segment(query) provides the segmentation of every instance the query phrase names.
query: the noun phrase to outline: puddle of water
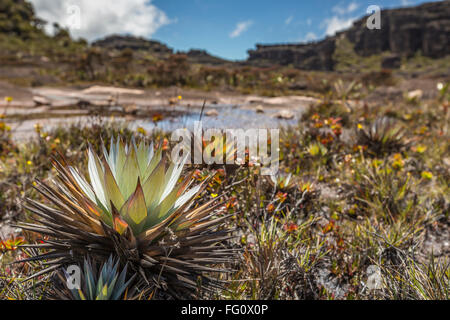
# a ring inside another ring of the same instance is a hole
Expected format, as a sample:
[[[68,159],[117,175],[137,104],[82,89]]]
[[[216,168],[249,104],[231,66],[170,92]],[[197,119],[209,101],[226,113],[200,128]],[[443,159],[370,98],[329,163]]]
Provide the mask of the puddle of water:
[[[276,128],[284,126],[295,125],[302,113],[303,109],[293,110],[295,115],[294,119],[289,120],[279,119],[273,116],[280,111],[275,108],[268,110],[264,113],[258,113],[250,109],[243,109],[238,106],[226,105],[222,105],[215,108],[205,108],[203,116],[201,120],[203,128],[232,129],[243,128],[241,129],[254,128]],[[162,121],[157,123],[157,127],[165,131],[172,131],[179,128],[186,128],[192,130],[194,127],[194,123],[200,119],[201,109],[199,108],[194,111],[191,107],[189,112],[175,118],[167,118]],[[138,119],[132,122],[133,128],[140,126],[147,130],[155,128],[154,124],[144,119]],[[219,115],[211,117],[204,115],[211,109],[215,109]]]
[[[185,107],[180,106],[176,107],[171,107],[171,112],[178,116],[170,116],[155,124],[151,119],[140,118],[131,120],[123,117],[97,116],[76,116],[61,118],[35,119],[31,119],[11,124],[13,131],[13,140],[23,140],[34,136],[34,125],[37,123],[41,124],[45,130],[49,131],[53,128],[71,123],[79,124],[81,126],[89,125],[101,121],[108,123],[113,122],[126,125],[133,130],[141,127],[150,132],[155,129],[157,129],[168,132],[181,128],[194,129],[194,123],[200,120],[201,108]],[[202,125],[204,129],[212,128],[223,129],[235,129],[240,128],[245,129],[256,128],[267,129],[283,127],[297,124],[298,120],[305,109],[301,107],[291,109],[295,116],[294,119],[289,120],[279,119],[273,116],[281,110],[278,108],[267,108],[264,113],[258,113],[254,110],[246,109],[233,105],[216,105],[213,107],[206,107],[202,119]],[[205,115],[208,111],[214,109],[218,112],[218,116],[211,117]],[[161,112],[165,111],[167,114],[167,108],[160,108]],[[158,109],[153,109],[157,113]]]

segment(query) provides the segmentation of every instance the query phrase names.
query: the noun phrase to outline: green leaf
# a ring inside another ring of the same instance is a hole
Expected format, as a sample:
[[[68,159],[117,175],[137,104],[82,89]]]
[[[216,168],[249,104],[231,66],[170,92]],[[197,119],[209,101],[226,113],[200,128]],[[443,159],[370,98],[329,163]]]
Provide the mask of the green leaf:
[[[126,159],[125,146],[123,142],[120,138],[118,138],[116,143],[115,158],[115,166],[116,170],[114,171],[115,175],[116,181],[121,181],[122,179],[122,175]]]
[[[136,149],[137,159],[140,171],[140,176],[142,180],[144,177],[145,172],[149,163],[147,148],[147,147],[143,140],[142,139],[138,147]]]
[[[162,148],[158,149],[155,155],[153,155],[153,143],[150,147],[149,152],[149,161],[150,161],[143,176],[143,181],[146,181],[148,177],[152,174],[157,166],[161,163],[162,155]]]
[[[159,203],[159,198],[163,191],[163,186],[165,179],[165,161],[161,161],[152,173],[148,178],[143,185],[144,196],[147,204],[147,208],[152,208],[156,207]]]
[[[88,169],[91,181],[95,194],[104,207],[109,209],[109,200],[106,195],[104,190],[105,188],[104,178],[103,167],[97,155],[93,151],[91,146],[89,146],[88,156],[89,158],[88,165]]]
[[[104,178],[105,182],[106,192],[109,198],[117,209],[120,210],[125,202],[125,200],[123,196],[108,164],[106,163],[104,164],[105,170]]]
[[[127,221],[131,219],[132,222],[137,226],[143,222],[147,216],[147,208],[142,187],[139,178],[138,181],[137,186],[134,193],[126,202],[121,210],[121,214],[124,218],[128,218]]]
[[[124,199],[128,199],[135,190],[137,182],[139,175],[139,169],[136,156],[136,153],[133,147],[131,147],[127,156],[125,163],[123,167],[122,175],[119,181],[118,179],[119,187],[124,198]]]

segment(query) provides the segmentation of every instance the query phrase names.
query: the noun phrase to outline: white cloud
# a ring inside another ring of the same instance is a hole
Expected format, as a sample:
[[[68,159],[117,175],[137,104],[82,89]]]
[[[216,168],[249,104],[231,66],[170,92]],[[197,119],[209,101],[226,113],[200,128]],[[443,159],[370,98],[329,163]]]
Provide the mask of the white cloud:
[[[339,4],[333,7],[332,10],[335,13],[339,15],[343,15],[351,13],[355,11],[359,6],[360,5],[355,2],[352,2],[346,6],[344,6],[341,4]]]
[[[31,0],[39,17],[49,22],[48,30],[51,30],[52,23],[56,22],[64,27],[69,27],[71,34],[75,37],[81,37],[92,40],[114,33],[151,37],[159,28],[172,22],[163,11],[151,4],[151,1],[145,0],[73,0],[65,1],[43,0]],[[73,22],[77,20],[77,8],[79,8],[79,27],[74,27]],[[74,8],[76,11],[69,11]]]
[[[351,13],[355,11],[359,6],[360,5],[355,2],[351,2],[353,3],[350,3],[348,7],[347,6],[348,13]]]
[[[316,40],[317,40],[317,35],[313,32],[308,32],[304,37],[299,40],[299,42],[310,42]]]
[[[245,21],[237,23],[235,28],[233,32],[230,33],[230,38],[234,38],[238,37],[250,27],[253,23],[253,21],[249,20],[247,21]]]
[[[293,16],[289,16],[285,21],[285,24],[288,25],[293,21]]]
[[[355,19],[356,18],[343,18],[336,16],[334,16],[331,18],[323,20],[326,27],[326,32],[325,30],[326,35],[331,36],[335,34],[337,32],[348,28],[352,26],[352,24]]]
[[[304,38],[303,37],[302,42],[308,42],[313,41],[317,39],[317,35],[313,32],[308,32]]]
[[[312,19],[308,18],[306,21],[307,25],[310,26],[311,26],[312,22]]]
[[[412,4],[412,1],[410,0],[402,0],[400,1],[402,6],[408,6]]]
[[[337,32],[348,28],[352,26],[352,23],[357,19],[354,17],[350,17],[350,14],[357,10],[359,6],[359,4],[353,1],[348,4],[349,5],[344,5],[341,3],[333,7],[332,10],[335,14],[333,17],[325,19],[322,23],[322,28],[325,28],[325,35],[330,36],[334,35]]]

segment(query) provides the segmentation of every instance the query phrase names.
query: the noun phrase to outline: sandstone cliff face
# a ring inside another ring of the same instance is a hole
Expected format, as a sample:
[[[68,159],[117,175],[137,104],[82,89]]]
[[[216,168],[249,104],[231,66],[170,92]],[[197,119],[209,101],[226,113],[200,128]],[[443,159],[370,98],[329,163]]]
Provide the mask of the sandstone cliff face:
[[[355,22],[351,28],[334,36],[318,42],[307,44],[257,45],[256,50],[250,50],[248,62],[254,65],[292,65],[297,68],[308,70],[333,70],[335,63],[333,56],[336,45],[336,38],[346,36],[354,46],[355,52],[363,57],[387,51],[403,56],[410,56],[420,50],[423,55],[435,58],[442,57],[450,53],[450,0],[428,3],[415,7],[381,11],[381,29],[369,30],[366,26],[367,16]]]
[[[416,7],[391,10],[386,10],[381,12],[381,30],[369,30],[366,26],[366,19],[364,18],[354,23],[353,27],[344,33],[347,38],[355,45],[355,51],[359,54],[365,56],[380,53],[384,51],[390,51],[397,54],[409,56],[420,50],[423,55],[435,58],[441,57],[450,53],[450,1],[444,1],[424,4]]]
[[[309,70],[332,70],[334,65],[332,57],[335,49],[335,40],[330,38],[316,43],[307,44],[265,45],[256,45],[257,49],[249,51],[249,62],[266,66],[275,64],[286,65],[292,65],[297,68]]]

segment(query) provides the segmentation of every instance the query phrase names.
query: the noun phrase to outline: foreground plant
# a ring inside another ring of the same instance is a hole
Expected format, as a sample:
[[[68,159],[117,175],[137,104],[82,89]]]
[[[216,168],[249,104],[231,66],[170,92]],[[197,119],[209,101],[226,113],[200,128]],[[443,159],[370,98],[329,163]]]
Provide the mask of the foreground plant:
[[[382,298],[388,299],[411,300],[449,300],[450,284],[450,264],[447,257],[442,258],[430,257],[429,262],[425,263],[416,261],[410,257],[406,257],[399,266],[381,266],[383,277],[383,288],[381,291]]]
[[[88,167],[90,183],[75,169],[64,161],[52,160],[60,180],[52,187],[43,182],[38,182],[37,190],[55,206],[51,207],[28,199],[27,208],[40,218],[37,223],[22,223],[21,228],[51,237],[49,241],[42,244],[34,244],[29,247],[48,250],[28,260],[45,260],[46,269],[34,276],[54,270],[71,263],[81,262],[88,253],[96,258],[105,260],[111,254],[117,255],[122,263],[129,262],[132,271],[142,276],[150,288],[161,289],[170,296],[177,298],[194,297],[200,289],[210,291],[220,287],[220,281],[208,275],[208,272],[228,272],[229,270],[213,266],[233,261],[234,251],[225,247],[222,243],[229,238],[230,230],[221,228],[228,216],[216,217],[223,212],[216,199],[197,205],[194,200],[203,190],[206,182],[192,187],[193,177],[189,175],[179,182],[184,163],[172,163],[166,170],[166,159],[159,148],[155,154],[153,146],[142,142],[137,146],[133,139],[129,146],[119,139],[115,143],[112,139],[109,153],[103,145],[103,161],[89,147],[88,153]]]
[[[65,300],[118,300],[126,297],[128,292],[128,287],[133,280],[135,276],[132,276],[127,282],[126,278],[128,265],[119,273],[119,261],[111,256],[108,260],[99,267],[95,262],[88,258],[84,260],[83,270],[78,288],[75,287],[76,283],[72,283],[72,278],[66,270],[61,271],[57,274],[58,280],[55,287],[54,298]],[[69,288],[69,284],[73,286]]]
[[[396,124],[393,120],[386,117],[379,118],[372,123],[368,129],[366,129],[361,126],[357,129],[356,136],[358,145],[367,146],[372,155],[376,156],[398,152],[407,147],[411,144],[411,141],[407,141],[405,138],[406,132],[403,128]]]

